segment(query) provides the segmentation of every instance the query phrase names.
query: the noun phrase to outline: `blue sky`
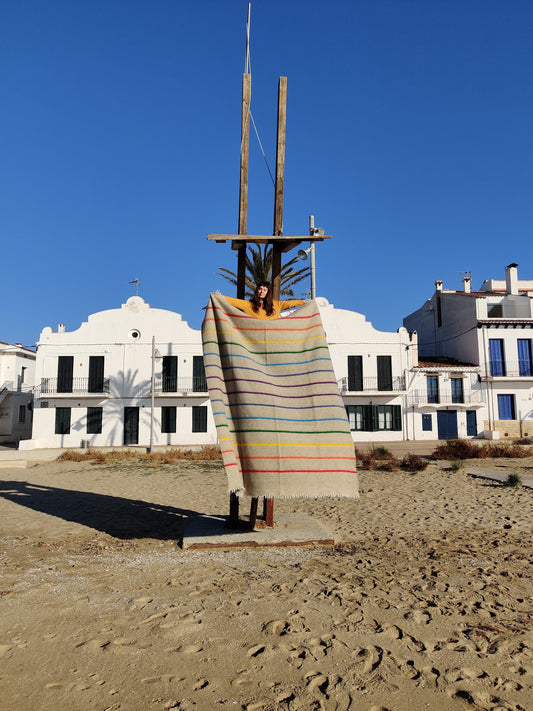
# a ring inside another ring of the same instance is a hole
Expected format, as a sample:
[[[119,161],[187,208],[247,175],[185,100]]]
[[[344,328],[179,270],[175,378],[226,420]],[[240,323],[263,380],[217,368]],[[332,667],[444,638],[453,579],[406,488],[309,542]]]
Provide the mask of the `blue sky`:
[[[380,330],[397,330],[403,318],[432,294],[435,279],[443,279],[445,288],[460,288],[463,272],[471,270],[474,289],[486,278],[504,278],[504,266],[517,261],[520,278],[532,278],[533,176],[533,4],[528,0],[347,0],[253,0],[251,14],[252,112],[272,170],[275,160],[277,77],[288,76],[284,234],[307,234],[309,214],[333,239],[317,245],[317,292],[339,307],[361,312]],[[233,291],[217,274],[218,267],[237,268],[230,246],[206,242],[208,232],[233,233],[237,230],[241,82],[244,65],[246,0],[46,0],[8,0],[1,9],[0,49],[1,75],[0,235],[3,303],[0,321],[0,340],[33,345],[46,325],[77,329],[90,313],[120,306],[136,289],[129,281],[140,278],[139,294],[154,307],[176,311],[198,329],[210,290]],[[251,142],[248,233],[271,234],[274,190],[255,137]]]

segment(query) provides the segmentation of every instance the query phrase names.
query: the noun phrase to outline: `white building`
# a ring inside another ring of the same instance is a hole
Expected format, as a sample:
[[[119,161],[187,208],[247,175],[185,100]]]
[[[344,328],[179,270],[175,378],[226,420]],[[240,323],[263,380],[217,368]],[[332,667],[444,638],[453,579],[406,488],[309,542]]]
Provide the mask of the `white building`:
[[[437,281],[435,293],[422,307],[405,318],[404,325],[408,330],[416,332],[418,337],[420,361],[459,361],[459,370],[435,368],[420,372],[427,382],[418,388],[419,393],[425,392],[432,402],[426,404],[426,410],[418,407],[420,416],[431,412],[427,406],[431,404],[436,411],[448,411],[442,422],[443,429],[453,433],[453,420],[456,416],[460,437],[468,427],[468,412],[476,411],[478,433],[484,432],[485,436],[495,438],[533,436],[533,281],[522,281],[518,279],[516,263],[506,267],[506,280],[486,280],[479,291],[472,291],[470,277],[464,277],[462,291],[444,289],[441,281]],[[460,403],[453,399],[444,401],[441,392],[459,397],[460,386],[448,381],[452,376],[461,377],[463,384],[463,396],[471,399]]]
[[[153,309],[140,297],[132,296],[121,307],[92,314],[76,331],[67,332],[61,324],[55,333],[51,327],[44,328],[38,342],[36,369],[36,392],[32,440],[21,443],[21,448],[98,446],[151,445],[200,445],[212,444],[217,441],[214,423],[211,415],[204,372],[200,332],[189,327],[179,314],[164,309]]]
[[[405,328],[400,328],[397,333],[377,331],[360,313],[336,308],[325,299],[319,297],[318,301],[335,374],[347,409],[354,442],[404,440],[413,438],[410,421],[405,417],[408,381],[413,362],[413,354],[416,350],[416,337],[410,336]]]
[[[32,389],[34,384],[36,355],[34,351],[24,347],[19,343],[12,345],[0,341],[0,444],[7,444],[16,443],[31,436],[33,397]]]

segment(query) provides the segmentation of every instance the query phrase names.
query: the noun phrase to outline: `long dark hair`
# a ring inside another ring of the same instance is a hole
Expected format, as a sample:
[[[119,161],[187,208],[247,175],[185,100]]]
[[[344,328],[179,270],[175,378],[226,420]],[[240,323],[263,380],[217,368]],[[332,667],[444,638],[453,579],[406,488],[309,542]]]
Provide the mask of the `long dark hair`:
[[[267,315],[270,316],[274,313],[274,308],[271,285],[270,281],[261,281],[256,284],[253,296],[249,301],[252,305],[252,309],[255,313],[259,312],[262,305]],[[267,293],[262,302],[258,295],[258,291],[260,287],[267,287],[268,289]]]

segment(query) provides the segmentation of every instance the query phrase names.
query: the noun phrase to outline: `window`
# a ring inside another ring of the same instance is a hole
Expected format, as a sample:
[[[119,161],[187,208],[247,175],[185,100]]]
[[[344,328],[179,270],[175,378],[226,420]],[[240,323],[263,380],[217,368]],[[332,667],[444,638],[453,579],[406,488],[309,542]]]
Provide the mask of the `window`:
[[[392,382],[392,361],[391,356],[377,356],[377,367],[378,389],[380,391],[393,391]]]
[[[515,420],[515,408],[514,395],[510,394],[498,394],[498,411],[500,420]]]
[[[192,432],[207,432],[207,407],[203,406],[192,406]]]
[[[70,434],[71,418],[71,408],[67,407],[57,407],[55,414],[55,434],[62,434],[60,435]]]
[[[73,364],[74,356],[58,356],[57,392],[61,393],[72,392],[73,388]]]
[[[495,304],[491,305],[488,306],[488,312],[487,314],[489,318],[500,318],[503,316],[503,312],[502,305],[500,302],[499,304]]]
[[[522,376],[527,377],[532,375],[532,356],[531,339],[518,339],[517,343],[519,364],[519,375]]]
[[[348,365],[348,391],[363,391],[363,373],[362,356],[358,355],[351,355],[347,357]]]
[[[489,339],[489,347],[490,371],[492,376],[505,376],[506,374],[504,354],[504,344],[503,339]]]
[[[431,431],[433,430],[432,421],[432,416],[433,415],[424,413],[423,415],[422,413],[422,431]]]
[[[103,408],[101,407],[87,407],[87,434],[101,434],[102,430]]]
[[[401,430],[401,409],[399,405],[379,405],[374,407],[374,423],[375,421],[375,416],[377,413],[377,427],[374,429],[381,430]]]
[[[477,421],[476,410],[466,412],[467,436],[477,436]]]
[[[427,375],[427,397],[428,403],[440,403],[439,394],[439,387],[438,376],[434,375]]]
[[[195,355],[193,358],[193,391],[198,392],[207,392],[207,386],[204,365],[203,356],[199,356]]]
[[[18,418],[18,423],[24,423],[26,418],[26,406],[24,405],[19,405]]]
[[[177,392],[177,356],[168,355],[163,357],[162,366],[162,392]]]
[[[99,393],[104,392],[104,356],[89,356],[89,369],[88,392],[95,393]]]
[[[361,405],[348,405],[346,408],[348,418],[351,431],[360,431],[364,430],[364,407]]]
[[[464,398],[463,379],[456,377],[452,377],[450,383],[451,381],[451,395],[452,403],[464,403]]]
[[[162,406],[161,411],[161,433],[176,433],[177,414],[177,410],[176,406]]]

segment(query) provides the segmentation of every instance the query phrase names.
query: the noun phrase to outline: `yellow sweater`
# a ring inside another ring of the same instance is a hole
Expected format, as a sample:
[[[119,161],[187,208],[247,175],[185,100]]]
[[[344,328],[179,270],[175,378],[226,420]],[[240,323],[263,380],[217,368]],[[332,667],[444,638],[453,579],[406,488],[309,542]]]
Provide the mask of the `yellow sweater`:
[[[271,316],[267,315],[263,307],[258,312],[254,312],[250,301],[227,296],[223,297],[231,304],[248,315],[263,320],[270,320],[279,318],[281,311],[291,308],[299,306],[305,303],[304,300],[299,299],[279,301],[274,300],[273,303],[274,310]]]

